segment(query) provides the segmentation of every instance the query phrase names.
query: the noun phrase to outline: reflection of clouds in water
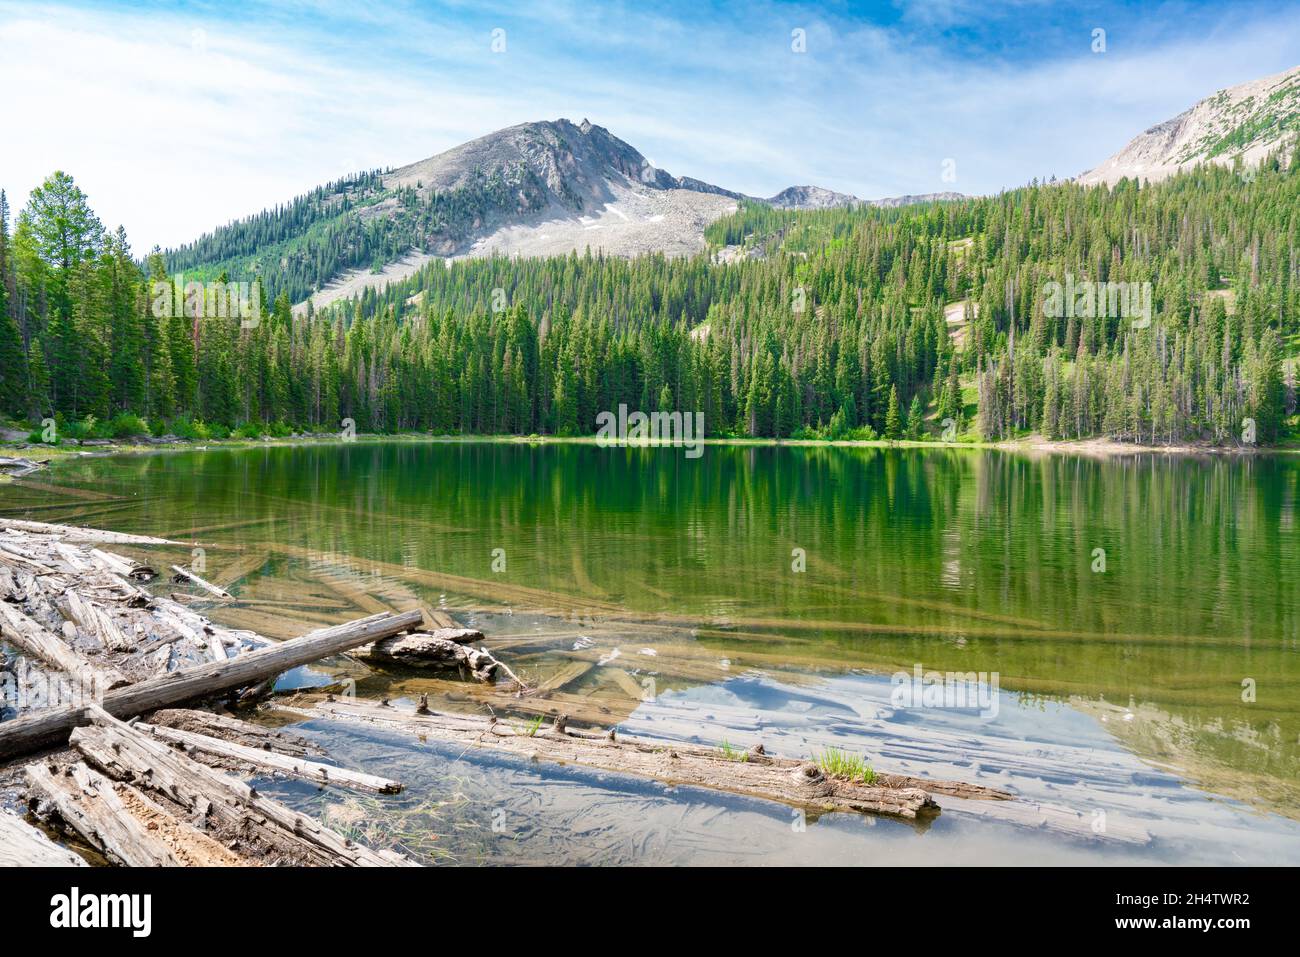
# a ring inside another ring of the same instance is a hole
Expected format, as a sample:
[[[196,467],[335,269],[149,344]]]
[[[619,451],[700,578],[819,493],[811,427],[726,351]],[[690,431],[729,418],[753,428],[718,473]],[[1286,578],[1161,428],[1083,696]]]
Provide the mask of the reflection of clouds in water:
[[[674,788],[659,782],[446,747],[352,725],[315,722],[300,729],[336,754],[349,754],[357,765],[398,778],[407,786],[402,795],[364,798],[336,788],[323,792],[304,782],[258,780],[259,789],[296,808],[362,829],[380,819],[388,832],[402,830],[431,850],[424,863],[723,865],[878,865],[884,863],[986,863],[1006,859],[1006,830],[986,826],[962,836],[946,818],[937,818],[927,830],[897,820],[849,814],[808,815],[805,829],[796,829],[797,811],[783,805],[695,788]],[[1084,861],[1084,853],[1029,834],[1013,851],[1028,863],[1053,853],[1058,859]]]
[[[1102,723],[1063,704],[1003,693],[997,716],[983,719],[975,709],[892,708],[890,676],[848,675],[790,685],[763,676],[749,675],[713,685],[662,693],[655,702],[642,704],[621,727],[626,733],[711,745],[725,739],[734,746],[747,748],[761,741],[771,753],[805,758],[832,746],[863,755],[880,770],[967,781],[1008,789],[1030,802],[1064,808],[1088,820],[1097,812],[1104,812],[1111,828],[1144,829],[1155,839],[1149,853],[1159,857],[1169,848],[1179,847],[1179,861],[1300,861],[1300,825],[1275,815],[1261,815],[1235,802],[1217,799],[1183,783],[1177,775],[1148,765],[1115,740]],[[1005,811],[1006,807],[940,798],[947,819],[970,827],[969,813]]]
[[[1029,799],[1087,809],[1103,808],[1111,820],[1139,820],[1156,838],[1148,847],[1117,846],[1061,836],[975,817],[952,798],[939,798],[944,812],[927,827],[851,814],[810,815],[806,830],[795,829],[796,811],[783,805],[695,788],[678,788],[625,775],[533,762],[340,723],[312,722],[301,729],[350,764],[404,781],[403,795],[369,799],[370,815],[431,842],[430,862],[545,864],[874,864],[1277,862],[1300,859],[1296,825],[1283,819],[1248,814],[1234,804],[1214,800],[1139,762],[1114,742],[1098,723],[1061,705],[1006,701],[997,719],[982,722],[968,714],[913,712],[906,723],[888,704],[889,680],[874,676],[847,676],[795,686],[749,675],[685,692],[670,692],[641,707],[621,728],[624,732],[743,747],[761,740],[773,752],[802,757],[830,745],[866,754],[879,768],[975,781],[1015,790]],[[348,809],[360,799],[343,791],[322,792],[301,782],[275,782],[263,787],[302,810]],[[708,726],[717,738],[700,739],[699,728]]]

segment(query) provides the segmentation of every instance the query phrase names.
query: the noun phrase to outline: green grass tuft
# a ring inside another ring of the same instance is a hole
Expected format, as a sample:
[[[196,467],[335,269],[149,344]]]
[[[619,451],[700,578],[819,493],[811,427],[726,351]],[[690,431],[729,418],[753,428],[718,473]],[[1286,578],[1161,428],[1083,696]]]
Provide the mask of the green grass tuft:
[[[830,748],[814,758],[817,765],[827,776],[841,778],[869,785],[876,783],[877,774],[862,757],[845,752],[835,748]]]
[[[726,760],[740,762],[748,762],[749,752],[732,747],[726,740],[722,740],[720,750],[722,755]]]

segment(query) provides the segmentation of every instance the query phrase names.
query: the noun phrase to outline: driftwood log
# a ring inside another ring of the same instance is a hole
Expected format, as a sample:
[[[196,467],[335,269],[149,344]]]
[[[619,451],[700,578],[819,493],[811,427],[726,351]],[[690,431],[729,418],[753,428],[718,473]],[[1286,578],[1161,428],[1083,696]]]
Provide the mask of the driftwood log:
[[[111,544],[167,545],[179,546],[185,543],[168,539],[95,529],[0,517],[0,528],[8,528],[28,533],[53,536],[64,541],[75,542],[87,542]]]
[[[39,470],[46,465],[46,461],[38,461],[20,457],[0,456],[0,470],[13,477],[22,477]]]
[[[133,559],[107,552],[89,543],[72,544],[79,529],[66,529],[67,537],[17,529],[11,523],[0,526],[0,636],[12,642],[31,663],[52,667],[62,673],[61,684],[68,686],[68,694],[48,695],[43,706],[76,703],[77,697],[95,699],[106,688],[147,678],[209,660],[219,661],[268,642],[259,635],[216,625],[177,602],[142,590],[137,583],[158,577],[156,571]]]
[[[410,860],[392,851],[373,851],[341,835],[312,818],[265,797],[243,781],[192,760],[173,747],[114,718],[102,709],[92,706],[86,710],[93,724],[74,729],[69,742],[88,762],[109,778],[155,794],[176,806],[192,820],[212,825],[218,832],[270,848],[285,859],[304,864],[323,866],[413,866]]]
[[[93,694],[119,687],[128,683],[126,677],[114,669],[102,666],[77,653],[66,641],[6,601],[0,600],[0,638],[68,675],[72,679]]]
[[[148,715],[149,725],[187,731],[257,749],[295,757],[307,757],[325,754],[324,749],[305,738],[288,730],[256,724],[216,712],[178,708],[155,711]]]
[[[945,794],[975,799],[1006,800],[1012,795],[983,786],[880,774],[872,785],[826,775],[815,763],[768,755],[760,750],[730,754],[718,749],[669,742],[620,737],[613,734],[568,730],[562,715],[551,727],[535,729],[492,718],[430,711],[423,702],[418,709],[404,708],[358,699],[327,699],[308,711],[280,706],[295,713],[371,723],[461,745],[512,753],[526,758],[559,762],[744,794],[811,809],[867,812],[913,819],[938,807],[931,794]]]
[[[79,761],[67,768],[51,768],[38,763],[27,766],[26,774],[31,794],[46,813],[57,813],[58,818],[113,863],[128,866],[241,866],[250,863],[190,824],[173,817],[133,786],[111,780]]]
[[[353,655],[373,665],[383,666],[392,665],[422,669],[456,670],[464,668],[480,681],[490,680],[499,666],[492,656],[475,650],[469,643],[483,640],[483,634],[475,629],[453,629],[440,629],[430,632],[417,632],[385,639],[357,648]]]
[[[189,581],[217,597],[223,599],[233,599],[232,595],[224,589],[210,583],[193,572],[179,565],[172,565],[171,569],[174,574],[174,581],[178,582]]]
[[[422,619],[418,610],[399,614],[381,614],[321,630],[278,644],[264,647],[232,659],[182,669],[106,693],[101,703],[105,712],[116,717],[130,717],[260,682],[283,672],[419,626]],[[0,724],[0,761],[64,742],[72,729],[84,721],[84,708],[71,707],[38,712]]]
[[[244,765],[264,771],[296,778],[321,785],[334,785],[385,794],[401,793],[402,784],[398,781],[361,772],[263,750],[189,731],[140,723],[132,725],[139,731],[174,745],[187,752],[196,752],[238,765]]]

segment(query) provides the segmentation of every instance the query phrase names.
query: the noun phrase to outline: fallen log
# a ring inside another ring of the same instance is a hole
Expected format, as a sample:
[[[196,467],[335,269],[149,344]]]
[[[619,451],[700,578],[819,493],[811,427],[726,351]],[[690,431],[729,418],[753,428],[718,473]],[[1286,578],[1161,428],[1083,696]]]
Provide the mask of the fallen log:
[[[0,599],[0,635],[4,640],[50,665],[65,672],[92,695],[127,684],[127,679],[114,669],[102,667],[74,651],[64,640],[8,602]]]
[[[75,728],[69,740],[73,747],[107,776],[156,792],[202,823],[209,818],[218,829],[264,845],[298,863],[322,866],[414,866],[412,861],[392,851],[373,851],[339,834],[314,819],[263,796],[241,780],[194,761],[168,745],[110,716],[104,710],[93,706],[87,710],[93,725]]]
[[[98,549],[93,547],[89,552],[90,557],[103,567],[120,576],[133,578],[138,581],[148,581],[157,577],[157,572],[148,566],[134,560]]]
[[[566,664],[538,683],[536,689],[539,693],[543,693],[561,690],[583,678],[595,666],[592,662],[580,661]]]
[[[457,628],[415,633],[385,639],[358,648],[351,654],[377,665],[394,665],[424,669],[458,670],[465,667],[477,680],[486,681],[492,679],[499,663],[491,656],[475,650],[469,643],[483,638],[482,633],[474,629]]]
[[[86,861],[73,852],[54,843],[43,833],[12,813],[0,811],[0,867],[36,866],[69,867],[87,866]]]
[[[20,478],[39,470],[46,465],[46,461],[37,461],[21,457],[0,456],[0,471],[5,471],[13,477]]]
[[[193,751],[239,765],[247,765],[257,769],[300,779],[320,785],[335,785],[384,794],[398,794],[404,786],[398,781],[361,772],[259,749],[189,731],[137,722],[133,727],[142,732],[176,745],[188,752]]]
[[[281,710],[314,717],[324,716],[375,724],[458,745],[507,752],[532,760],[545,760],[732,792],[812,809],[867,812],[913,819],[938,807],[931,794],[946,793],[974,799],[1005,800],[1012,796],[994,789],[957,782],[938,782],[898,775],[878,774],[872,784],[829,776],[814,763],[769,755],[759,748],[749,752],[735,752],[671,742],[619,737],[614,734],[566,730],[562,714],[551,728],[515,726],[494,717],[433,712],[423,702],[420,709],[401,708],[360,699],[328,700],[307,711],[280,705]]]
[[[148,715],[148,722],[154,726],[193,732],[211,738],[218,738],[248,747],[298,757],[325,754],[324,749],[305,738],[282,729],[266,727],[226,715],[202,710],[180,709],[163,709]]]
[[[163,545],[183,546],[184,543],[168,539],[65,525],[0,517],[0,528],[10,528],[32,533],[53,536],[64,541],[72,541],[117,544]]]
[[[67,618],[88,634],[97,638],[102,645],[111,651],[129,651],[136,642],[126,635],[113,619],[106,609],[91,603],[74,589],[69,588],[64,592],[67,608]]]
[[[105,693],[101,705],[105,712],[116,717],[128,717],[260,682],[289,670],[370,642],[419,627],[422,617],[418,610],[404,613],[376,615],[318,631],[230,659],[181,669]],[[0,761],[63,742],[71,730],[84,721],[84,708],[64,708],[29,714],[0,725]]]
[[[172,565],[171,569],[175,576],[173,580],[177,582],[190,581],[219,598],[226,599],[233,599],[232,595],[225,590],[208,582],[193,572],[179,565]]]
[[[113,863],[141,867],[197,865],[241,866],[249,863],[188,823],[175,819],[133,787],[112,781],[79,761],[66,769],[52,769],[38,763],[26,767],[27,781],[34,797],[57,814],[61,820]]]

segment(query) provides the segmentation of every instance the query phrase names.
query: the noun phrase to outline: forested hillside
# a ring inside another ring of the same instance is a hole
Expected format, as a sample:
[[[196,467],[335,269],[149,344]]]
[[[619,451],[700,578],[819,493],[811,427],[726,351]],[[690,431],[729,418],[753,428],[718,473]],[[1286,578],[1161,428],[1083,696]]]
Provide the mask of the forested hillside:
[[[473,227],[504,205],[513,204],[536,210],[544,205],[542,191],[523,169],[507,174],[480,175],[456,189],[421,198],[417,185],[388,187],[379,171],[361,174],[325,185],[282,206],[227,225],[167,255],[167,267],[199,281],[213,280],[224,274],[248,280],[260,278],[270,296],[284,294],[299,302],[347,269],[377,269],[437,240],[451,249],[471,235]]]
[[[362,429],[481,433],[592,434],[597,412],[617,408],[702,410],[710,435],[866,437],[939,436],[946,418],[961,432],[999,439],[1037,430],[1052,439],[1103,435],[1142,443],[1242,442],[1250,419],[1262,444],[1284,438],[1295,401],[1290,361],[1300,330],[1300,159],[1287,161],[1280,152],[1251,173],[1203,166],[1154,186],[1038,184],[987,198],[891,209],[860,208],[791,213],[751,204],[710,228],[709,239],[729,256],[541,259],[436,261],[411,278],[319,314],[292,315],[288,293],[307,279],[279,280],[280,293],[260,323],[154,315],[150,282],[167,278],[161,255],[134,262],[124,234],[105,232],[70,177],[53,175],[11,225],[7,207],[0,207],[0,406],[10,415],[35,421],[56,412],[69,423],[138,413],[156,430],[185,429],[335,428],[348,416]],[[224,249],[185,252],[226,263],[230,279],[252,279],[242,268],[255,256],[264,278],[282,219],[316,220],[330,243],[327,194],[250,222]],[[1052,308],[1050,289],[1074,281],[1133,283],[1150,291],[1151,323],[1105,308]],[[358,204],[372,187],[364,178],[350,187]]]

